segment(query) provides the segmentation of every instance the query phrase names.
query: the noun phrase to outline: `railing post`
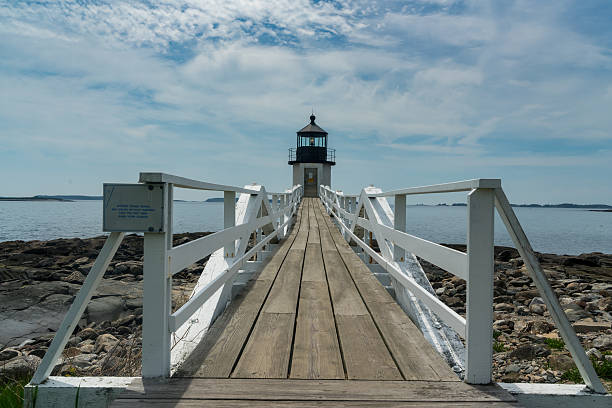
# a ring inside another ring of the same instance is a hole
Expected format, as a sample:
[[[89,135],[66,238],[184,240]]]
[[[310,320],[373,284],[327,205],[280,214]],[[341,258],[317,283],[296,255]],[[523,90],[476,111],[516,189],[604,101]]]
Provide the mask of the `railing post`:
[[[236,197],[236,193],[233,191],[224,191],[224,229],[226,229],[235,226],[235,219]],[[230,242],[224,248],[224,253],[226,258],[235,256],[236,249],[235,246],[235,241]]]
[[[163,208],[164,232],[144,232],[143,294],[142,365],[142,377],[170,377],[170,359],[171,335],[168,324],[169,316],[171,312],[171,298],[172,280],[169,268],[168,250],[172,245],[171,217],[172,193],[170,184],[165,183],[161,184],[148,184],[156,188],[164,188],[164,204]]]
[[[494,189],[474,189],[468,196],[467,202],[468,207],[467,250],[468,271],[466,309],[466,339],[467,349],[465,382],[473,384],[489,384],[492,380],[493,298],[494,261]]]
[[[395,195],[394,208],[394,228],[402,232],[406,232],[406,195],[400,195]],[[394,244],[394,261],[403,262],[405,258],[405,250],[397,245]]]

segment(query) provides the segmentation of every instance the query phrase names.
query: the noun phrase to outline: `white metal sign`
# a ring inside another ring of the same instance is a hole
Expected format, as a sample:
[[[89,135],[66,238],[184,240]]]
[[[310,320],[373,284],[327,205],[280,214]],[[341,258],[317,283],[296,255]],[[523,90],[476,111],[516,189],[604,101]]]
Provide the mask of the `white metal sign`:
[[[164,232],[164,227],[163,211],[164,195],[163,185],[139,184],[103,184],[103,231],[108,232]]]

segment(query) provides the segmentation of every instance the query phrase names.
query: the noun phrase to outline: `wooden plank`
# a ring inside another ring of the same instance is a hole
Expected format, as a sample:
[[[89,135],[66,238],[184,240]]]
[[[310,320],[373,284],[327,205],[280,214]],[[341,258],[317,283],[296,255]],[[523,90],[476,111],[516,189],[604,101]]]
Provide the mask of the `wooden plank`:
[[[346,367],[348,379],[371,380],[401,380],[402,376],[391,356],[370,315],[360,316],[336,315],[336,323],[338,328],[340,343]]]
[[[311,282],[326,282],[325,271],[321,249],[321,245],[319,244],[308,243],[306,248],[305,261],[303,267],[303,272],[302,281]]]
[[[345,375],[337,337],[335,323],[326,282],[308,282],[303,280],[301,286],[300,297],[291,367],[290,378],[311,379],[344,379]]]
[[[175,376],[192,376],[220,378],[228,378],[236,362],[267,296],[270,291],[270,288],[301,225],[301,207],[297,213],[297,219],[293,231],[281,245],[275,254],[270,257],[256,281],[252,282],[237,298],[233,300],[225,311],[213,324],[201,342],[178,370]]]
[[[257,407],[284,408],[293,407],[302,408],[335,407],[345,408],[356,407],[396,408],[407,407],[414,407],[457,408],[497,408],[520,407],[516,404],[503,402],[448,402],[444,403],[438,402],[433,403],[429,402],[405,402],[387,401],[383,402],[371,401],[261,401],[239,400],[191,400],[187,399],[176,402],[162,399],[158,400],[140,399],[142,400],[126,399],[113,401],[112,407],[121,408],[136,408],[140,407],[173,408],[210,407],[224,408]]]
[[[245,290],[242,295],[233,300],[224,312],[214,323],[204,337],[202,341],[182,365],[174,376],[180,377],[187,377],[191,376],[219,378],[228,378],[239,356],[245,342],[268,292],[271,283],[266,281],[254,281]]]
[[[341,251],[340,255],[347,266],[360,294],[365,301],[368,309],[371,314],[389,349],[406,380],[449,381],[460,381],[441,357],[424,338],[419,330],[356,254],[348,247],[349,251]],[[337,248],[349,246],[339,233],[332,235]],[[328,224],[331,231],[336,227]]]
[[[361,315],[367,315],[368,312],[352,280],[350,275],[337,251],[323,251],[323,258],[331,295],[335,315],[348,315],[352,316]]]
[[[233,378],[287,378],[289,367],[299,291],[307,237],[309,228],[308,215],[308,202],[305,202],[299,231],[281,267],[255,325],[237,365],[232,374]]]
[[[199,378],[154,380],[143,380],[138,378],[118,397],[123,400],[134,399],[158,399],[177,400],[181,398],[187,398],[195,400],[204,400],[241,399],[251,401],[393,401],[444,403],[449,401],[466,402],[516,402],[514,397],[497,385],[478,386],[459,382],[391,381],[314,380],[268,379],[203,379]]]
[[[312,243],[315,244],[320,244],[319,228],[317,220],[315,213],[317,210],[313,200],[309,200],[310,205],[309,206],[309,223],[310,229],[308,239],[308,244]]]
[[[285,313],[261,313],[251,335],[235,369],[232,374],[232,378],[287,378],[295,319],[295,314]]]
[[[367,305],[377,326],[381,333],[389,349],[406,380],[437,381],[460,381],[457,376],[442,358],[425,339],[419,330],[397,303],[380,303],[372,302]]]
[[[284,263],[282,265],[264,306],[263,311],[267,313],[291,313],[295,315],[298,298],[302,268],[304,260],[304,251],[291,248],[288,253]]]

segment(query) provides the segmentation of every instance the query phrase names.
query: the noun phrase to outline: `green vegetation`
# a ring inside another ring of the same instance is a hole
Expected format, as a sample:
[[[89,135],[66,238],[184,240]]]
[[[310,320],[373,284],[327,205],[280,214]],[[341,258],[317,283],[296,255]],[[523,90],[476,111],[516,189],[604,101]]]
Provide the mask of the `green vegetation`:
[[[501,331],[493,330],[493,337],[496,341],[502,333]]]
[[[608,380],[612,380],[612,362],[605,360],[597,360],[596,358],[592,358],[591,361],[596,373],[600,379]],[[568,370],[562,375],[561,379],[571,381],[575,383],[583,383],[582,378],[577,368],[575,367],[569,370]]]
[[[23,404],[24,387],[29,381],[29,377],[16,379],[0,378],[0,408],[21,408]]]
[[[506,351],[506,349],[503,343],[495,341],[493,344],[493,350],[496,352],[502,352]]]
[[[565,345],[564,341],[562,339],[546,338],[545,341],[549,348],[557,350],[561,350],[564,349]]]

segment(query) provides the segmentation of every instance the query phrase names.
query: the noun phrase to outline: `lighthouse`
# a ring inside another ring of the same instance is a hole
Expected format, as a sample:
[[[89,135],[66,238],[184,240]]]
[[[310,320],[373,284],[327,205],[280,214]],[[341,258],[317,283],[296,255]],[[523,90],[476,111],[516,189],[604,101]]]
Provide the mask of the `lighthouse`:
[[[316,116],[313,113],[310,117],[310,123],[297,132],[296,148],[289,148],[289,159],[288,164],[293,167],[293,185],[300,184],[304,186],[304,197],[319,197],[319,185],[331,186],[331,167],[335,165],[335,149],[329,149],[327,141],[328,133],[315,123]]]

